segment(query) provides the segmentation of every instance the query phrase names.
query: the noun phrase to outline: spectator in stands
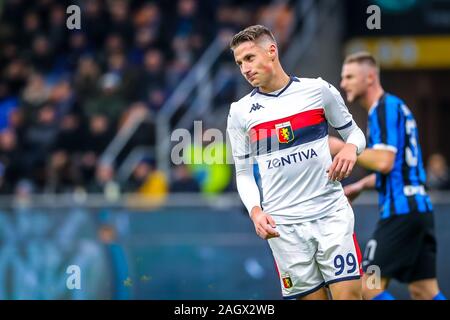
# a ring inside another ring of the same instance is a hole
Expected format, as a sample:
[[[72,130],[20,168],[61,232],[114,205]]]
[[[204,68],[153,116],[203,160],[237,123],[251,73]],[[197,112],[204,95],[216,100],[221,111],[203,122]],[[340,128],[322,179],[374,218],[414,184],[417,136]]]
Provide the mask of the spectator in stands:
[[[153,46],[160,46],[164,37],[161,33],[161,14],[158,5],[155,3],[144,3],[136,12],[133,21],[135,29],[133,45],[129,55],[129,59],[131,63],[141,65],[143,61],[143,55],[147,49]]]
[[[140,83],[140,99],[146,100],[150,97],[149,93],[156,88],[165,88],[166,84],[165,73],[165,60],[161,51],[161,50],[155,48],[151,48],[145,52],[143,70],[141,71],[139,83]]]
[[[26,130],[24,134],[24,160],[26,169],[30,174],[33,179],[36,179],[37,185],[40,189],[45,183],[45,170],[47,157],[52,148],[54,142],[58,131],[58,125],[56,119],[56,114],[54,106],[50,104],[45,104],[38,110],[37,118]]]
[[[46,83],[44,78],[42,74],[38,73],[33,73],[28,77],[26,86],[22,93],[22,102],[28,113],[32,113],[36,112],[39,107],[46,102],[50,94],[50,87]]]
[[[8,84],[9,94],[16,97],[20,96],[21,91],[27,82],[29,77],[31,73],[31,70],[25,60],[21,58],[15,58],[5,67],[4,74],[4,79]]]
[[[125,190],[128,192],[133,192],[138,193],[140,196],[147,197],[157,200],[163,199],[167,194],[168,190],[167,179],[162,172],[156,170],[154,161],[149,158],[144,158],[138,163],[133,172],[131,177],[125,186]]]
[[[108,18],[105,12],[104,7],[100,0],[86,0],[83,4],[81,13],[83,18],[82,20],[83,28],[89,38],[90,43],[98,45],[102,45],[106,34],[108,29]]]
[[[120,185],[117,181],[115,175],[115,171],[113,165],[109,163],[105,162],[98,162],[96,169],[95,180],[89,184],[87,191],[90,193],[103,194],[106,199],[111,200],[117,200],[120,196]]]
[[[108,25],[108,31],[117,34],[126,41],[129,41],[129,39],[132,39],[134,30],[130,18],[129,1],[123,0],[113,0],[108,7],[109,9],[110,17]]]
[[[135,43],[130,53],[129,58],[130,62],[136,65],[142,65],[144,57],[145,51],[149,48],[156,45],[157,40],[156,35],[150,29],[144,28],[140,28],[142,29],[137,30],[135,37]]]
[[[30,60],[35,70],[40,73],[49,73],[53,70],[54,66],[54,60],[55,58],[53,54],[52,49],[50,45],[49,40],[45,35],[41,34],[35,37],[32,41],[32,50],[30,56]]]
[[[84,114],[91,118],[94,115],[103,115],[107,118],[109,123],[115,124],[126,107],[126,103],[121,93],[121,79],[116,73],[108,73],[101,76],[100,83],[101,91],[100,95],[87,102],[84,107]]]
[[[0,168],[1,174],[0,193],[12,193],[16,184],[24,175],[23,166],[23,162],[22,153],[18,146],[17,137],[14,131],[9,129],[4,129],[0,134]]]
[[[87,101],[92,100],[99,94],[100,90],[99,84],[100,82],[101,71],[99,65],[95,61],[93,57],[89,55],[80,58],[77,69],[74,76],[74,88],[78,95],[79,100],[81,105],[84,105]]]
[[[49,27],[48,38],[53,50],[56,55],[61,55],[67,50],[66,45],[67,34],[68,30],[66,27],[66,8],[63,4],[55,3],[50,10],[50,14],[48,19]]]
[[[139,73],[136,67],[131,65],[127,62],[125,54],[121,52],[114,52],[109,55],[107,63],[107,74],[113,74],[120,79],[120,94],[125,100],[130,101],[136,101],[139,97]]]
[[[50,93],[48,101],[55,106],[56,118],[58,122],[66,115],[70,113],[77,113],[81,112],[80,107],[72,86],[68,79],[63,78],[54,85]]]
[[[186,165],[181,164],[173,167],[173,176],[172,181],[170,187],[170,191],[175,193],[182,192],[200,192],[200,187],[198,181],[194,179],[194,178]]]
[[[69,50],[65,58],[64,67],[63,71],[66,70],[72,72],[76,70],[77,65],[80,58],[86,55],[90,55],[94,54],[94,51],[87,39],[86,31],[75,30],[69,33]]]
[[[43,32],[42,26],[42,22],[40,18],[38,12],[31,10],[27,12],[23,18],[23,22],[22,27],[20,30],[21,34],[19,38],[21,47],[25,48],[29,47],[30,43],[32,43],[36,36]]]
[[[81,157],[80,169],[82,173],[83,181],[88,184],[94,176],[98,159],[114,136],[114,131],[108,118],[104,115],[98,114],[93,114],[89,120],[89,125],[86,131],[86,135],[84,136],[83,151]]]
[[[19,101],[16,97],[10,94],[9,85],[5,82],[0,82],[0,132],[5,129],[9,128],[10,117],[11,113],[18,108]]]
[[[59,192],[68,192],[73,190],[74,186],[82,184],[81,173],[77,165],[82,151],[82,147],[84,142],[81,124],[81,118],[79,114],[72,112],[65,115],[60,122],[59,129],[47,166],[47,185],[46,190],[49,192],[61,193]]]

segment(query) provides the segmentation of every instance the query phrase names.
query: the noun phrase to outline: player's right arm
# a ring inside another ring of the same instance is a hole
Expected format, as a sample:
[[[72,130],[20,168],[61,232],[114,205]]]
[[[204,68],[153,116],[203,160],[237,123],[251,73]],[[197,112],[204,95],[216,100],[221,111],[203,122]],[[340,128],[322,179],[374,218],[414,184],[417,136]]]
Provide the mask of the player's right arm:
[[[357,161],[358,165],[370,170],[379,172],[383,174],[389,174],[393,167],[395,162],[396,153],[390,150],[385,150],[368,148],[359,156]]]
[[[347,197],[350,201],[352,201],[358,197],[363,190],[374,188],[376,183],[376,174],[371,174],[367,176],[352,184],[350,184],[344,187],[344,192]]]
[[[240,119],[239,114],[233,108],[233,103],[228,118],[227,129],[227,133],[230,140],[236,171],[236,180],[238,192],[242,201],[248,212],[254,224],[256,232],[261,238],[266,239],[279,236],[278,232],[274,230],[276,226],[273,218],[262,210],[260,203],[260,193],[253,174],[253,159],[251,154],[249,138],[244,126],[241,123],[242,119]]]
[[[388,174],[392,169],[394,165],[396,155],[395,152],[390,149],[385,148],[375,149],[371,148],[367,148],[357,157],[357,164],[369,170],[379,172],[383,174]],[[345,142],[335,137],[330,136],[328,141],[331,155],[334,156],[345,146]]]

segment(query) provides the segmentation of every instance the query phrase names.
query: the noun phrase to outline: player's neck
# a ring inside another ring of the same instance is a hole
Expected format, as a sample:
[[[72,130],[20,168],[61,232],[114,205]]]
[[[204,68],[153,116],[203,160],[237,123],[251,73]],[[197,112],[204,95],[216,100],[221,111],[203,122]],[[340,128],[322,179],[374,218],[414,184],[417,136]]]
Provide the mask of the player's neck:
[[[368,90],[365,98],[362,102],[364,108],[368,111],[372,108],[375,103],[381,98],[384,93],[384,91],[382,87],[378,85],[373,88]]]
[[[285,87],[289,84],[290,80],[290,78],[282,69],[278,76],[277,75],[273,77],[271,82],[265,86],[261,86],[259,87],[259,91],[265,93],[270,93],[281,89]]]

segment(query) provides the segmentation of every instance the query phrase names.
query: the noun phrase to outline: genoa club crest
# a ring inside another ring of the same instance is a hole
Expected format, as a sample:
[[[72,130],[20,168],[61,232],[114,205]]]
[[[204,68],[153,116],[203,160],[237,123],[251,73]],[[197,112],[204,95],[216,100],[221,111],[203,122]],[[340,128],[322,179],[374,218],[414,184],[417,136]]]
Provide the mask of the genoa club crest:
[[[290,274],[285,274],[282,276],[282,280],[284,288],[288,289],[292,287],[293,286],[292,281],[289,275]]]
[[[289,122],[285,122],[278,124],[275,125],[276,131],[278,137],[278,141],[281,143],[287,143],[291,142],[294,138],[294,134],[291,125],[292,124],[288,121]]]

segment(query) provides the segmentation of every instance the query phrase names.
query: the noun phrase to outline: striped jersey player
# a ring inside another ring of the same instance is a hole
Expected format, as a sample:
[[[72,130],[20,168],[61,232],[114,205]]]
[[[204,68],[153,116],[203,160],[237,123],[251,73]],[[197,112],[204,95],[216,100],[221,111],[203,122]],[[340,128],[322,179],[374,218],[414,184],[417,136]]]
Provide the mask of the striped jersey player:
[[[407,284],[412,299],[423,299],[446,300],[445,296],[440,291],[437,278],[437,241],[435,235],[433,207],[429,196],[426,191],[426,174],[424,168],[417,124],[414,116],[403,100],[385,91],[380,80],[380,69],[375,59],[370,53],[361,51],[347,56],[343,64],[341,86],[346,93],[348,102],[357,102],[368,114],[368,146],[358,158],[358,165],[375,172],[345,187],[344,192],[350,200],[354,199],[364,190],[376,187],[379,194],[379,208],[380,218],[372,237],[367,243],[365,248],[363,266],[366,272],[362,278],[363,285],[362,292],[364,299],[391,300],[395,298],[387,289],[392,278]],[[343,142],[333,137],[328,140],[333,154],[338,151]],[[367,286],[373,273],[378,268],[379,286]]]
[[[231,43],[235,60],[243,75],[254,88],[252,92],[230,106],[227,129],[231,143],[236,169],[236,179],[239,194],[250,215],[258,235],[268,241],[275,259],[284,298],[328,299],[326,287],[330,289],[333,299],[361,299],[360,266],[360,252],[353,233],[354,225],[353,212],[343,192],[340,180],[350,174],[358,156],[365,147],[364,135],[354,121],[338,91],[325,80],[290,77],[284,72],[279,61],[275,39],[269,30],[262,26],[252,26],[235,35]],[[332,161],[328,144],[328,125],[335,128],[347,143]]]

